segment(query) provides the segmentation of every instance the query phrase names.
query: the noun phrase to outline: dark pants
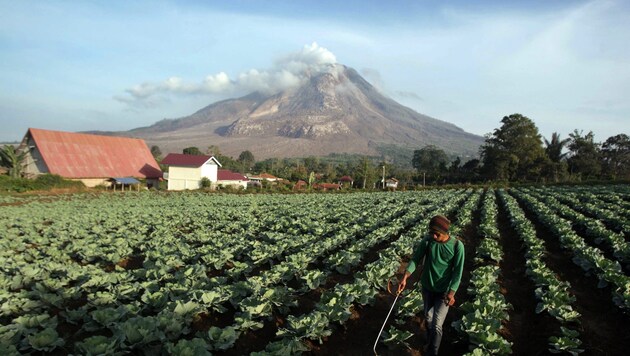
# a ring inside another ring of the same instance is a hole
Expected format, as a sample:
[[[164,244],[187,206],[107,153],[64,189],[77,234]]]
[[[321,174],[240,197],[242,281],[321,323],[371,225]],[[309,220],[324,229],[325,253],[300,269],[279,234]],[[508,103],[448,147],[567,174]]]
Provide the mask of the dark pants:
[[[424,304],[424,312],[426,321],[426,325],[428,345],[428,350],[427,348],[428,355],[437,355],[443,334],[442,327],[448,312],[449,306],[444,301],[444,293],[438,293],[429,291],[423,288],[422,292]]]

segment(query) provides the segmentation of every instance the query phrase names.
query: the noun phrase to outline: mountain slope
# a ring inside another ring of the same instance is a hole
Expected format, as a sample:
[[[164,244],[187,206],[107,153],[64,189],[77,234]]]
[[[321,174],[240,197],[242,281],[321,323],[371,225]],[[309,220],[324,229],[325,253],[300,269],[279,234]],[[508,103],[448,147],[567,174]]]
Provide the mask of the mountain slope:
[[[196,146],[203,150],[211,145],[218,146],[224,154],[236,156],[244,150],[250,150],[257,159],[273,157],[300,157],[338,153],[378,154],[379,148],[394,145],[406,149],[419,149],[428,144],[436,145],[449,153],[466,157],[475,156],[483,141],[482,137],[468,133],[455,125],[420,114],[381,94],[355,71],[342,65],[332,65],[325,71],[311,75],[307,81],[300,86],[274,94],[253,93],[240,98],[221,101],[208,106],[187,117],[173,120],[162,120],[151,126],[130,130],[131,135],[143,138],[151,145],[159,145],[163,152],[176,152],[190,146]]]

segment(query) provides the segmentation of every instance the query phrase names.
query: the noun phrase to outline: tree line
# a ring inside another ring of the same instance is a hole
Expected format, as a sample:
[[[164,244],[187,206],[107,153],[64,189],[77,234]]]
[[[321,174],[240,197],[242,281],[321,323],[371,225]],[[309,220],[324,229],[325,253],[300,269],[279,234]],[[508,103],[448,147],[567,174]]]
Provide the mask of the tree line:
[[[549,139],[543,138],[534,122],[527,117],[520,114],[512,114],[501,119],[501,126],[485,136],[485,141],[479,150],[479,158],[470,160],[462,164],[459,158],[452,160],[441,150],[433,145],[415,151],[412,164],[418,173],[429,174],[433,182],[442,183],[487,182],[539,182],[543,183],[580,182],[591,180],[630,180],[630,137],[623,133],[608,138],[602,143],[595,142],[593,131],[586,133],[576,129],[564,139],[555,131]]]
[[[218,146],[210,145],[204,152],[196,147],[185,148],[182,153],[214,155],[225,169],[246,174],[266,173],[295,182],[302,180],[306,182],[338,182],[343,175],[353,178],[353,188],[369,189],[382,187],[383,178],[395,177],[404,186],[499,182],[540,182],[544,183],[577,182],[592,180],[630,180],[630,137],[624,133],[613,136],[600,143],[596,142],[593,133],[576,130],[564,138],[554,132],[549,139],[543,138],[534,122],[522,114],[513,114],[502,118],[500,127],[485,136],[485,141],[479,150],[479,156],[464,162],[458,157],[449,156],[444,150],[430,144],[414,150],[410,168],[394,164],[385,156],[375,156],[336,154],[323,157],[289,158],[273,158],[257,161],[251,151],[245,150],[236,158],[222,154]],[[21,177],[26,153],[9,144],[0,149],[0,166],[7,168],[7,173],[13,177]],[[158,146],[151,146],[151,152],[159,163],[163,155]]]
[[[591,180],[630,180],[630,137],[623,133],[610,137],[601,143],[596,142],[592,132],[584,133],[576,129],[565,138],[554,132],[549,139],[543,138],[534,122],[523,114],[513,114],[502,118],[500,127],[485,136],[485,141],[479,150],[479,156],[464,162],[458,157],[452,157],[439,147],[430,145],[414,150],[411,165],[412,169],[391,164],[384,156],[337,155],[322,157],[290,158],[274,158],[256,161],[251,150],[243,151],[236,159],[222,154],[217,146],[209,146],[205,153],[194,147],[184,148],[184,153],[214,155],[222,164],[224,168],[246,174],[266,172],[295,182],[299,180],[312,181],[314,176],[317,181],[336,182],[345,175],[354,179],[354,188],[375,188],[382,187],[383,178],[396,177],[403,186],[500,182],[539,182],[543,183],[580,182]]]

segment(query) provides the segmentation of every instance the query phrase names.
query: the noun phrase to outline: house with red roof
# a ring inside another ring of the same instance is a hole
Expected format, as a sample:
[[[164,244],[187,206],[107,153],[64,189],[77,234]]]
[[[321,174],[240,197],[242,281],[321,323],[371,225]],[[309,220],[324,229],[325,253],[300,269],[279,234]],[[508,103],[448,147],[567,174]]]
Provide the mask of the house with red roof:
[[[260,182],[265,181],[274,182],[282,180],[283,179],[274,176],[270,174],[264,172],[258,175],[251,175],[247,177],[249,179],[253,181],[258,181]]]
[[[353,178],[347,175],[340,177],[339,180],[339,184],[342,186],[349,187],[353,187]]]
[[[314,185],[313,183],[313,188],[317,190],[327,191],[328,190],[339,190],[341,189],[341,185],[340,184],[330,183],[315,183]]]
[[[229,186],[241,189],[246,189],[248,184],[251,181],[246,177],[239,173],[233,172],[229,170],[219,169],[217,175],[217,185],[221,187],[227,187]]]
[[[302,180],[298,180],[298,182],[293,186],[293,190],[302,190],[307,188],[308,187],[308,183],[306,181]]]
[[[28,177],[35,177],[45,173],[56,174],[67,179],[82,181],[88,187],[103,185],[109,186],[117,178],[130,178],[145,179],[148,187],[157,186],[158,182],[162,177],[162,171],[151,153],[144,140],[135,138],[77,133],[29,128],[18,149],[27,153],[25,161],[24,173]]]
[[[213,156],[169,153],[160,163],[168,166],[168,173],[165,177],[168,181],[168,190],[183,190],[200,189],[202,178],[208,178],[215,188],[218,180],[218,168],[222,166],[217,159]]]

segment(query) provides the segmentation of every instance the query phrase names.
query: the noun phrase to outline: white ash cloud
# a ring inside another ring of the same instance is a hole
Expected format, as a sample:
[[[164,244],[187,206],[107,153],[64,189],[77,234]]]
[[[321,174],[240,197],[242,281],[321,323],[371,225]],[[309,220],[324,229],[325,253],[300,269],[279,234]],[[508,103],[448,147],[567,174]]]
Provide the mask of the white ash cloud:
[[[334,54],[327,49],[314,42],[310,45],[306,45],[299,51],[284,56],[275,61],[273,67],[267,70],[250,69],[231,79],[224,71],[214,75],[209,75],[199,82],[188,82],[178,77],[172,77],[160,82],[147,82],[137,85],[125,90],[126,94],[113,97],[119,101],[137,107],[144,107],[153,106],[156,98],[166,95],[201,95],[205,94],[222,95],[230,95],[245,94],[257,91],[270,94],[297,87],[304,83],[313,74],[333,71],[337,62]]]

